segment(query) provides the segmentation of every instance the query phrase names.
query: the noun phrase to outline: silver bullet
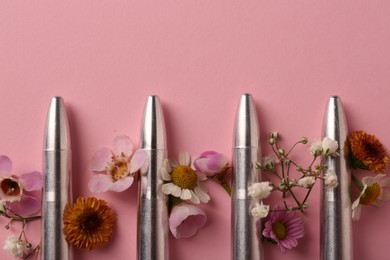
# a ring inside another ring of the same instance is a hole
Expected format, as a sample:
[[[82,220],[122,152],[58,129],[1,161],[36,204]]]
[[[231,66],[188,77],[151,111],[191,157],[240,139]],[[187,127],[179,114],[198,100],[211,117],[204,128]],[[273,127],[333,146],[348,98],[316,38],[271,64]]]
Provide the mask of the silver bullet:
[[[71,255],[69,247],[63,235],[63,223],[62,218],[64,209],[67,203],[71,201],[71,155],[69,130],[67,117],[63,99],[60,97],[53,97],[47,115],[44,140],[43,164],[44,181],[42,203],[42,214],[43,218],[42,225],[42,259],[47,260],[66,260],[71,259]]]
[[[321,196],[321,234],[320,238],[321,242],[321,260],[353,260],[352,247],[351,207],[350,188],[350,183],[351,177],[347,162],[346,155],[347,123],[340,98],[335,95],[329,99],[324,119],[323,132],[323,137],[328,137],[338,142],[339,148],[338,152],[340,156],[336,157],[329,156],[324,163],[329,169],[334,170],[338,178],[339,185],[335,188],[327,188],[323,185]]]
[[[139,192],[138,234],[137,257],[138,260],[169,260],[168,227],[168,216],[167,201],[168,197],[162,193],[161,187],[163,183],[160,171],[164,161],[167,157],[166,140],[164,117],[160,101],[158,96],[149,96],[147,100],[144,112],[141,135],[141,148],[149,155],[149,165],[147,169],[141,170]]]
[[[250,94],[245,94],[241,96],[236,115],[234,139],[233,144],[232,205],[231,206],[232,213],[231,217],[232,241],[232,260],[257,260],[262,259],[261,233],[257,228],[261,229],[261,222],[251,216],[250,211],[256,201],[248,197],[248,187],[252,184],[259,181],[261,173],[254,166],[256,162],[260,161],[261,155],[261,149],[259,145],[259,130],[257,114],[255,108],[252,98]]]

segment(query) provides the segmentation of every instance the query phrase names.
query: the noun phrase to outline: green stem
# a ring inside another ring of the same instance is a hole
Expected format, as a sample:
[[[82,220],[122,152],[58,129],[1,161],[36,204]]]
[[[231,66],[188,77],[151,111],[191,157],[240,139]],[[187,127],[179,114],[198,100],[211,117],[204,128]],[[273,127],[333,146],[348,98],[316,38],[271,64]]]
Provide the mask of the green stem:
[[[352,180],[357,187],[358,187],[360,191],[363,191],[364,187],[364,186],[361,181],[360,182],[354,174],[351,174]]]
[[[224,180],[220,183],[221,185],[229,195],[230,197],[231,195],[231,189],[229,185],[226,180]]]

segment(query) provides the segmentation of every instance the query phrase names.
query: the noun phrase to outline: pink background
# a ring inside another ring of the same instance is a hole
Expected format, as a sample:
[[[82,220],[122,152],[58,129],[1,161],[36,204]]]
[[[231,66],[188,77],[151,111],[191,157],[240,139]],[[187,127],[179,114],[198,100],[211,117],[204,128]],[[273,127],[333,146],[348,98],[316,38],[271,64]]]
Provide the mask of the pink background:
[[[273,130],[280,130],[287,145],[304,135],[311,140],[321,137],[322,120],[327,100],[330,95],[341,95],[351,130],[364,129],[380,138],[386,146],[390,147],[389,125],[390,67],[390,2],[386,0],[308,1],[130,1],[0,1],[0,154],[7,154],[14,161],[14,173],[19,174],[41,168],[41,155],[45,117],[51,96],[62,95],[67,106],[71,127],[73,152],[74,196],[91,194],[87,188],[87,182],[91,175],[88,169],[89,159],[100,146],[110,146],[112,138],[118,134],[127,134],[138,144],[143,107],[147,96],[153,94],[160,95],[165,112],[170,156],[176,156],[181,151],[188,151],[195,156],[206,149],[213,149],[230,155],[235,111],[240,95],[246,92],[253,94],[259,114],[264,154],[270,153],[266,143],[266,135]],[[196,237],[185,240],[176,240],[170,236],[171,260],[230,259],[230,199],[219,186],[208,183],[212,201],[204,207],[209,216],[208,224]],[[118,215],[118,227],[111,243],[104,248],[87,253],[78,251],[76,259],[136,259],[136,241],[137,187],[135,185],[121,194],[109,193],[97,196],[106,199]],[[354,224],[354,251],[356,260],[374,259],[379,260],[388,259],[390,234],[390,203],[381,208],[363,208],[362,219]],[[311,207],[305,217],[306,234],[297,248],[284,254],[271,244],[265,246],[265,259],[319,259],[319,190],[317,186],[309,201]],[[37,243],[39,236],[39,222],[28,227],[28,235]],[[0,220],[0,242],[17,230],[5,230],[6,219]],[[12,259],[8,254],[0,249],[0,259]]]

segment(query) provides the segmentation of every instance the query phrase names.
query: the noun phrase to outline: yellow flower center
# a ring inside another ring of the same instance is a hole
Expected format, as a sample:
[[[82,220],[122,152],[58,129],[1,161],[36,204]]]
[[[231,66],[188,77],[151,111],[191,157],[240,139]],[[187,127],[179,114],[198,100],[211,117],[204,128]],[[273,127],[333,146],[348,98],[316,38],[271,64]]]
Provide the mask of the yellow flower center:
[[[188,166],[183,165],[177,166],[179,167],[174,168],[171,174],[172,182],[182,189],[186,189],[193,190],[197,185],[197,176],[195,171]]]
[[[373,184],[367,187],[362,195],[361,194],[360,200],[360,204],[365,205],[369,205],[376,201],[376,199],[380,196],[381,192],[381,189],[379,184],[377,183],[373,183]]]
[[[280,222],[275,222],[272,226],[272,230],[276,236],[279,240],[283,240],[287,236],[287,232],[285,224]]]
[[[129,163],[127,159],[123,153],[120,156],[112,157],[112,163],[111,167],[107,169],[113,181],[116,181],[127,176],[129,173]]]

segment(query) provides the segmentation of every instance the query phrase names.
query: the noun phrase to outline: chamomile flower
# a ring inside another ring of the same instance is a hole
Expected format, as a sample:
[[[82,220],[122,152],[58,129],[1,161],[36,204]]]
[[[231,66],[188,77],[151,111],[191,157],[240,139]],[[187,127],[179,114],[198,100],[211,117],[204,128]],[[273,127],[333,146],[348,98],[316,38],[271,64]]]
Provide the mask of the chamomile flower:
[[[390,178],[386,178],[386,174],[379,174],[374,177],[367,176],[362,179],[362,183],[364,186],[362,191],[357,199],[353,202],[352,207],[352,218],[357,221],[360,217],[361,211],[361,205],[366,205],[383,206],[384,202],[390,200]]]
[[[182,200],[189,200],[192,202],[197,204],[201,202],[206,203],[210,200],[206,187],[202,183],[205,179],[203,175],[197,173],[191,166],[191,156],[187,153],[181,153],[179,156],[179,162],[171,162],[171,163],[167,160],[164,161],[164,165],[161,169],[162,178],[166,183],[162,185],[162,192],[168,195],[180,198]]]

